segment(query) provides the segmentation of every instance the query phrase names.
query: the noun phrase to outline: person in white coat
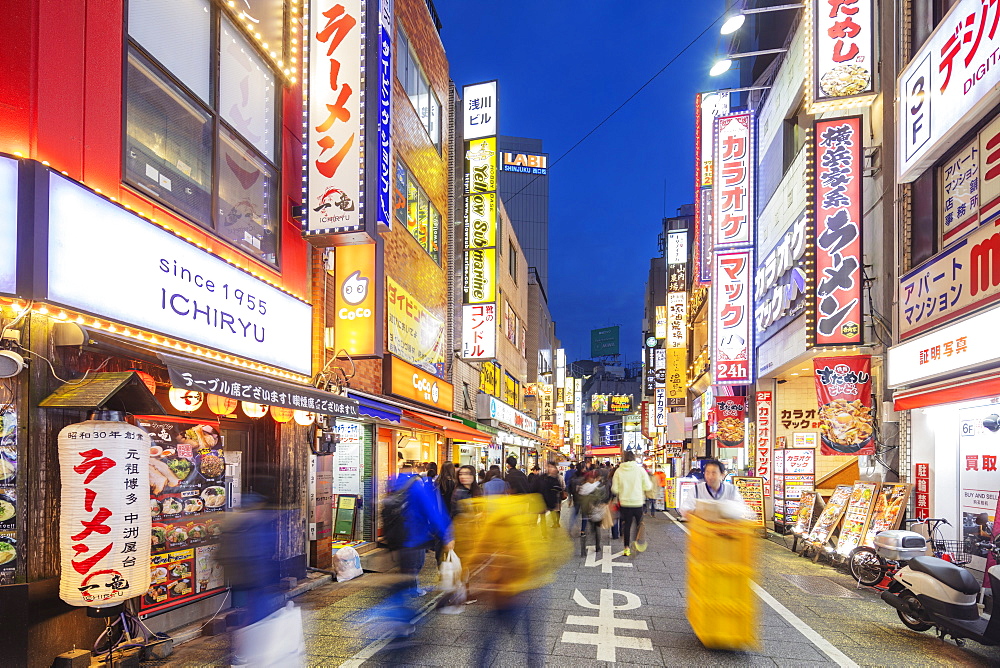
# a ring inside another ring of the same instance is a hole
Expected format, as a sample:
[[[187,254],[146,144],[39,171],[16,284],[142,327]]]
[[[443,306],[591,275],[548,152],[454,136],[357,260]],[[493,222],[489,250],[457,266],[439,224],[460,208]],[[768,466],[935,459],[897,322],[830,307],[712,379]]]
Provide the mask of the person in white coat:
[[[649,476],[641,465],[635,461],[635,455],[633,451],[626,451],[624,455],[624,461],[617,469],[612,480],[612,493],[618,497],[625,556],[630,556],[633,545],[631,529],[633,522],[635,526],[637,536],[643,519],[643,511],[646,500],[646,492],[652,491],[652,483]]]
[[[697,484],[681,505],[680,512],[685,519],[694,511],[698,499],[702,499],[728,502],[729,508],[725,513],[733,518],[746,516],[747,508],[744,499],[735,485],[724,481],[726,473],[725,466],[721,461],[714,459],[709,459],[702,462],[702,470],[704,474],[704,481]]]

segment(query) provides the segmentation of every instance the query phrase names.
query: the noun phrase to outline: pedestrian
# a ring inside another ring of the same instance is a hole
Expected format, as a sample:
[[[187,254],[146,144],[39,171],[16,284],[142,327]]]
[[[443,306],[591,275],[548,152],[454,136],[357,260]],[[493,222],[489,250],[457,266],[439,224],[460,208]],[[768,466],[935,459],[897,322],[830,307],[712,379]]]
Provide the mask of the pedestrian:
[[[748,512],[744,499],[734,484],[724,482],[726,472],[725,465],[717,459],[709,459],[702,462],[702,470],[705,480],[695,485],[693,492],[684,499],[680,509],[682,517],[686,518],[695,511],[698,499],[726,502],[730,507],[724,512],[729,517],[746,517]]]
[[[509,456],[506,461],[507,469],[505,479],[508,485],[511,494],[528,494],[533,491],[530,486],[526,475],[521,470],[517,468],[517,458],[513,456]]]
[[[652,490],[652,483],[645,471],[635,460],[635,455],[633,451],[626,451],[623,457],[624,461],[617,469],[612,480],[612,493],[617,496],[620,508],[619,512],[622,521],[621,534],[623,540],[625,556],[630,556],[633,545],[632,540],[631,528],[634,522],[637,535],[642,522],[645,499],[645,492]],[[640,551],[645,548],[640,545]]]
[[[539,490],[539,479],[541,476],[541,468],[536,464],[532,468],[527,477],[528,483],[528,489],[533,492]]]
[[[660,500],[665,500],[665,494],[666,476],[659,466],[655,466],[651,478],[654,484],[654,498],[647,499],[650,518],[655,516],[656,503]]]
[[[438,466],[436,462],[428,462],[426,469],[426,481],[429,483],[435,483],[438,475]]]
[[[472,498],[482,496],[484,492],[481,486],[477,483],[475,470],[472,466],[466,465],[460,467],[457,471],[457,483],[450,500],[450,510],[453,518],[463,512],[462,502]]]
[[[558,467],[555,462],[549,461],[546,467],[546,473],[538,477],[537,489],[542,496],[548,516],[550,527],[560,527],[560,518],[561,506],[566,494],[559,474]]]
[[[469,558],[474,546],[474,530],[479,513],[477,508],[474,504],[474,500],[483,496],[483,490],[477,482],[475,468],[469,465],[465,465],[458,468],[457,473],[457,484],[451,497],[451,504],[450,508],[455,534],[455,550],[456,554],[462,562],[463,568],[462,578],[467,594],[466,603],[473,603],[476,599],[469,594],[469,581],[471,573],[469,566]]]
[[[578,476],[579,481],[577,506],[584,522],[581,526],[580,539],[580,557],[586,556],[586,527],[588,522],[593,531],[596,553],[601,551],[602,516],[607,510],[607,491],[600,478],[595,471],[592,470]]]
[[[458,479],[455,464],[451,462],[446,462],[442,467],[435,483],[440,494],[445,508],[452,515],[451,511],[452,505],[452,496],[458,484]]]
[[[486,475],[486,481],[483,486],[483,493],[488,496],[497,495],[503,495],[509,493],[509,487],[502,477],[499,467],[494,465],[490,469]]]
[[[573,517],[574,523],[578,516],[582,519],[580,528],[581,534],[585,531],[586,516],[581,516],[579,504],[580,503],[578,491],[579,487],[584,481],[584,477],[587,471],[586,467],[582,462],[578,462],[573,470],[574,473],[566,487],[570,498],[573,509]]]
[[[478,482],[481,487],[486,481],[486,469],[480,467],[478,475]]]

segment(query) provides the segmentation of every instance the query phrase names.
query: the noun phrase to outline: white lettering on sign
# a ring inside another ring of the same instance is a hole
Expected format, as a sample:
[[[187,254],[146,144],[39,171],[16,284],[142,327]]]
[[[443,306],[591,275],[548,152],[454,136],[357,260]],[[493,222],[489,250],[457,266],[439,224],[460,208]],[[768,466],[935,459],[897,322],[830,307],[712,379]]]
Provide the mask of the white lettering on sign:
[[[648,625],[645,620],[621,619],[615,617],[615,611],[635,610],[642,605],[638,595],[626,591],[607,589],[600,590],[600,604],[591,604],[579,590],[575,588],[573,598],[577,605],[587,609],[600,611],[594,616],[568,615],[565,624],[577,626],[592,626],[597,628],[597,632],[586,632],[564,631],[560,640],[565,643],[595,645],[597,649],[596,660],[612,662],[616,661],[616,648],[623,648],[653,651],[652,642],[647,638],[642,638],[616,635],[617,628],[648,631]],[[615,596],[622,596],[626,601],[618,606],[614,602]]]
[[[624,555],[623,550],[612,555],[610,546],[604,546],[602,549],[602,555],[601,559],[597,559],[596,550],[595,546],[587,546],[587,554],[585,567],[595,567],[600,566],[603,573],[612,573],[614,567],[633,567],[633,564],[628,562],[617,563],[614,560]]]
[[[425,401],[437,403],[439,396],[439,390],[437,382],[433,382],[425,378],[421,378],[416,372],[412,377],[413,386],[417,393],[421,395]]]

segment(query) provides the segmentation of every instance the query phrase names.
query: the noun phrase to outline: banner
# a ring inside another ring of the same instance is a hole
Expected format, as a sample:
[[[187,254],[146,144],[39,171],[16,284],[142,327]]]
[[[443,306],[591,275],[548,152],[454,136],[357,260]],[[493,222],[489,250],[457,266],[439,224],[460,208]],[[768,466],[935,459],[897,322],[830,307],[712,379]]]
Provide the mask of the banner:
[[[720,396],[716,397],[712,417],[713,431],[714,437],[722,447],[743,447],[745,443],[745,423],[747,403],[747,397]]]
[[[756,396],[756,407],[757,423],[756,436],[757,440],[756,455],[756,463],[757,475],[764,480],[764,496],[768,498],[771,494],[771,474],[772,464],[771,437],[773,425],[773,393],[769,391],[757,391]]]
[[[871,455],[875,453],[872,408],[872,388],[870,371],[871,359],[868,355],[814,358],[815,381],[821,426],[821,455]]]
[[[751,383],[752,323],[750,296],[752,289],[752,274],[750,266],[751,250],[740,250],[715,253],[714,278],[712,285],[712,305],[713,323],[711,338],[711,358],[713,366],[713,382],[717,385],[746,385]]]

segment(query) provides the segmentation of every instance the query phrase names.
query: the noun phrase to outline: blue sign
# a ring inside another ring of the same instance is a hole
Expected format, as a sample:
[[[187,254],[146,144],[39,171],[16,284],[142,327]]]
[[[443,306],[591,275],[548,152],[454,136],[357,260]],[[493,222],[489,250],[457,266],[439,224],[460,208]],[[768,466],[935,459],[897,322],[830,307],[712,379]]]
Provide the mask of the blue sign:
[[[391,202],[391,112],[392,68],[391,57],[392,43],[390,31],[392,25],[381,20],[379,30],[379,87],[378,136],[378,209],[377,213],[378,223],[392,229]],[[385,2],[383,8],[390,3]]]

